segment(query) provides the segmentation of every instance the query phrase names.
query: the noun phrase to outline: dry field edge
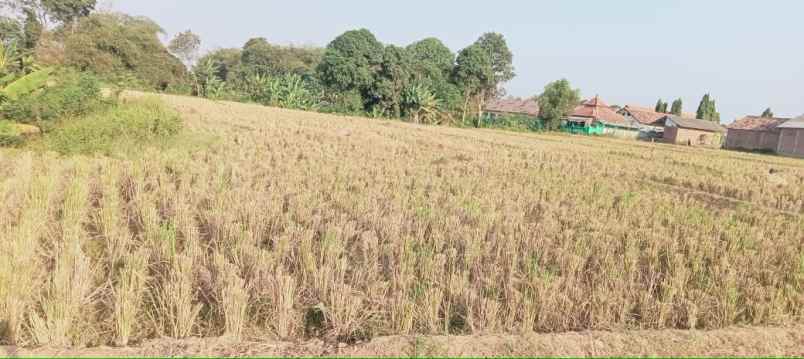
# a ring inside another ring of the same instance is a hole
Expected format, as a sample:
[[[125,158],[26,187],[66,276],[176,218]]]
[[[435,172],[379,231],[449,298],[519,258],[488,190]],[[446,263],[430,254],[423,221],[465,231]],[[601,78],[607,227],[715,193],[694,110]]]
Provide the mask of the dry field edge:
[[[138,345],[124,348],[103,347],[79,349],[71,349],[47,347],[35,348],[0,347],[0,357],[159,357],[529,357],[537,356],[558,357],[633,357],[702,356],[735,357],[755,356],[770,357],[804,357],[804,326],[783,328],[738,327],[709,331],[685,330],[654,330],[619,332],[597,331],[549,334],[457,336],[394,336],[375,338],[367,342],[348,345],[314,340],[302,342],[240,342],[225,338],[207,338],[150,340]]]

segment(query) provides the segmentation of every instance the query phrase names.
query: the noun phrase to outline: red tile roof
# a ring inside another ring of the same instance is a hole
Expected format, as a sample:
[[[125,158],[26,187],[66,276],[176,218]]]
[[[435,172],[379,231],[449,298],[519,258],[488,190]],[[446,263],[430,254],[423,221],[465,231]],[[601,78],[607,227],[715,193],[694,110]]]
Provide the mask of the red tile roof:
[[[746,116],[734,122],[726,128],[731,129],[760,131],[766,131],[774,129],[781,124],[791,119],[788,118],[765,118],[757,116]]]
[[[652,109],[632,105],[628,105],[623,108],[623,110],[632,116],[635,120],[644,125],[657,125],[657,122],[668,114],[656,112]]]
[[[585,102],[581,105],[576,107],[570,116],[584,118],[594,121],[598,121],[612,125],[626,127],[633,127],[626,118],[613,110],[603,101],[597,96],[596,97]]]
[[[539,115],[540,107],[535,99],[506,98],[504,99],[496,100],[486,105],[485,111],[492,112],[519,114],[523,114],[533,116]]]
[[[647,125],[661,125],[659,121],[668,114],[656,112],[655,109],[636,105],[626,105],[623,109],[623,111],[627,111],[636,120],[642,124]],[[681,118],[687,118],[692,119],[696,118],[696,114],[686,112],[682,112]]]

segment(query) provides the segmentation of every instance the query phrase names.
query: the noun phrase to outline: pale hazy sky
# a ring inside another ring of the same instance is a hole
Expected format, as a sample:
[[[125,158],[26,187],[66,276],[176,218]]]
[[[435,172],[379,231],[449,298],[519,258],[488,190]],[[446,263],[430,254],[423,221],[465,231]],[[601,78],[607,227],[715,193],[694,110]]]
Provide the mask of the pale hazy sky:
[[[511,95],[526,96],[538,94],[549,81],[565,77],[587,97],[598,94],[611,104],[638,104],[653,106],[659,97],[669,102],[678,96],[683,99],[686,111],[695,111],[702,95],[711,91],[725,124],[744,114],[758,114],[769,105],[778,116],[799,116],[804,110],[804,0],[615,0],[601,1],[585,0],[538,1],[414,0],[379,1],[359,0],[113,0],[112,8],[131,14],[148,16],[158,22],[169,35],[188,29],[200,34],[206,48],[240,47],[248,38],[262,36],[274,43],[323,46],[345,30],[368,27],[383,43],[405,45],[426,37],[438,37],[455,52],[468,45],[484,32],[495,31],[504,34],[513,52],[517,75],[506,87]]]

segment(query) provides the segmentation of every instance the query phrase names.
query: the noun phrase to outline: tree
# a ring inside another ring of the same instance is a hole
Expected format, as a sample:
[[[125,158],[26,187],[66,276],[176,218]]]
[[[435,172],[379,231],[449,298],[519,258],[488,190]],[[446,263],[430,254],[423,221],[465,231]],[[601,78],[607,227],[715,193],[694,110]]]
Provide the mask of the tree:
[[[670,112],[675,115],[680,116],[683,114],[683,104],[682,99],[678,98],[679,99],[674,100],[672,104],[671,110]]]
[[[217,49],[206,54],[199,59],[197,63],[198,65],[205,64],[205,68],[201,72],[209,71],[209,64],[212,64],[214,68],[216,76],[223,81],[229,81],[234,79],[233,74],[237,71],[241,64],[242,49],[229,48],[227,49]]]
[[[463,119],[464,123],[469,102],[475,102],[477,111],[476,127],[481,124],[483,108],[487,100],[498,97],[502,90],[501,85],[514,77],[513,56],[503,36],[497,33],[485,33],[477,41],[460,52],[457,59],[453,77],[456,84],[464,91],[464,104]]]
[[[540,108],[540,117],[546,129],[555,130],[560,126],[562,118],[570,114],[580,101],[580,91],[572,88],[568,80],[562,79],[551,83],[546,86],[543,93],[538,97],[538,101]]]
[[[458,55],[453,77],[455,82],[463,92],[464,102],[462,122],[466,123],[466,116],[470,101],[476,101],[480,112],[482,109],[483,101],[488,95],[487,91],[496,86],[494,79],[494,71],[491,57],[487,51],[476,44],[474,44],[462,50]],[[478,114],[476,126],[480,126],[480,114]]]
[[[36,48],[42,35],[44,27],[32,9],[25,9],[25,19],[23,25],[23,34],[22,43],[24,48],[28,50],[32,50]]]
[[[164,31],[156,24],[147,18],[111,13],[96,13],[79,20],[73,32],[66,35],[64,42],[65,64],[83,71],[89,71],[113,81],[132,76],[138,80],[137,85],[163,90],[172,85],[187,84],[188,77],[185,66],[164,47],[158,35]]]
[[[412,64],[413,62],[410,56],[404,48],[390,45],[385,48],[379,70],[377,74],[377,78],[372,87],[370,105],[379,105],[379,109],[382,113],[390,115],[394,117],[400,117],[402,113],[402,98],[404,90],[409,87],[413,76]]]
[[[774,117],[774,113],[772,112],[771,108],[766,108],[761,115],[762,118],[772,118]]]
[[[659,99],[655,107],[655,112],[663,113],[667,113],[668,102],[663,102],[663,100],[661,99]]]
[[[241,55],[242,75],[247,76],[252,74],[269,75],[273,76],[294,73],[306,77],[312,76],[316,67],[321,62],[322,50],[318,48],[292,47],[287,47],[270,44],[265,38],[254,38],[245,43]]]
[[[97,3],[97,0],[41,0],[41,4],[47,16],[63,24],[74,24],[79,18],[88,16],[94,9]]]
[[[696,118],[719,123],[720,121],[720,115],[716,109],[716,105],[715,101],[711,98],[710,94],[706,93],[703,97],[699,105]]]
[[[167,49],[174,55],[180,59],[188,68],[192,66],[196,59],[200,50],[201,40],[199,36],[190,30],[187,30],[176,35],[169,43]]]
[[[383,58],[384,48],[371,32],[365,29],[346,31],[335,39],[327,46],[320,64],[318,65],[317,72],[320,79],[326,87],[344,92],[357,91],[365,98],[372,85]]]
[[[513,64],[513,55],[508,47],[503,35],[496,33],[485,33],[474,43],[487,51],[491,57],[495,87],[514,78],[515,76]]]
[[[13,42],[18,43],[22,41],[24,36],[21,27],[20,22],[10,17],[0,16],[0,42],[8,44]]]
[[[414,67],[416,71],[416,81],[420,83],[446,81],[448,78],[454,66],[455,60],[455,55],[439,40],[435,38],[428,38],[414,43],[408,46],[406,50],[414,63]]]

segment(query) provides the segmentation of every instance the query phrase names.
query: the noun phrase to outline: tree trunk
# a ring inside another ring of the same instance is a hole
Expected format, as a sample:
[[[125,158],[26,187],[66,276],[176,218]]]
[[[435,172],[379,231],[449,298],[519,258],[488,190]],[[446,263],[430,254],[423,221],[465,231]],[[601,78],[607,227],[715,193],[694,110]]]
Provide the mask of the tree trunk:
[[[464,104],[462,114],[462,118],[461,123],[462,125],[466,125],[466,117],[468,109],[469,103],[469,96],[468,94],[464,94],[465,101]]]

